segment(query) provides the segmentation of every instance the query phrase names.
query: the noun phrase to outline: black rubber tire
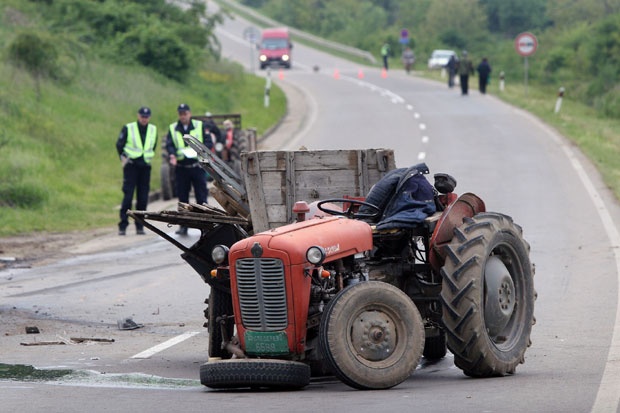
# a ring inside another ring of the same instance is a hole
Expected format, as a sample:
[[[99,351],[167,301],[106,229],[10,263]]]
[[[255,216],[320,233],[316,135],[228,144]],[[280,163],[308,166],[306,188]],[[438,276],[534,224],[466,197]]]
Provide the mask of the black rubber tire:
[[[534,318],[534,304],[536,297],[533,280],[534,270],[529,258],[529,244],[522,238],[522,229],[508,216],[496,213],[481,213],[471,218],[465,218],[463,225],[455,230],[454,238],[446,248],[447,255],[445,264],[441,271],[443,282],[441,296],[443,311],[443,323],[447,332],[448,347],[455,357],[455,363],[467,376],[478,377],[502,376],[514,373],[518,364],[523,363],[526,349],[531,345],[530,336]],[[490,335],[485,314],[488,293],[485,287],[485,271],[492,256],[497,263],[497,257],[501,260],[514,287],[510,289],[510,302],[514,303],[513,310],[506,317],[506,325],[495,335]]]
[[[170,200],[174,195],[173,187],[173,183],[170,177],[171,171],[170,165],[163,160],[160,169],[160,175],[162,196],[163,200]]]
[[[217,389],[242,388],[248,387],[255,388],[299,389],[309,384],[310,380],[310,367],[303,363],[294,361],[261,359],[232,359],[224,360],[210,361],[200,366],[200,376],[201,384],[210,388]]]
[[[443,358],[447,353],[447,340],[446,333],[442,330],[438,336],[428,337],[426,338],[424,346],[423,355],[427,360],[438,360]]]
[[[205,311],[208,322],[208,354],[210,358],[213,357],[224,359],[229,359],[232,355],[226,350],[221,348],[221,344],[223,340],[221,326],[216,320],[219,316],[226,315],[233,315],[233,311],[232,298],[231,294],[212,287],[210,291],[208,308]],[[232,336],[234,331],[234,319],[226,320],[226,329],[229,340]]]
[[[240,176],[242,176],[241,163],[241,153],[247,151],[248,144],[246,135],[243,131],[234,137],[233,143],[229,151],[229,166]]]
[[[419,312],[412,300],[403,292],[390,284],[376,281],[369,281],[356,284],[341,291],[325,307],[319,330],[319,348],[329,367],[342,382],[356,389],[387,389],[402,383],[415,371],[422,354],[424,343],[424,326]]]

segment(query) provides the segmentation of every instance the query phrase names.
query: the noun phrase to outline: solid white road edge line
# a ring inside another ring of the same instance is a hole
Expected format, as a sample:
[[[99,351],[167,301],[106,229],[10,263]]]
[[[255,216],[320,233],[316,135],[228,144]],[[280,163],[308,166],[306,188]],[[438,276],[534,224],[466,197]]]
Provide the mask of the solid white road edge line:
[[[130,358],[133,359],[145,359],[149,358],[155,354],[169,348],[186,340],[200,333],[201,332],[187,332],[168,340],[153,347],[135,355]]]

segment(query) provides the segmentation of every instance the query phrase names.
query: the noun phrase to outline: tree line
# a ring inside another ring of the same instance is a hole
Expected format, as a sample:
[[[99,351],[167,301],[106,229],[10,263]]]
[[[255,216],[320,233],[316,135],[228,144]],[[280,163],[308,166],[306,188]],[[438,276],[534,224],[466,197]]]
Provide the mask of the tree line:
[[[29,70],[37,77],[46,77],[59,80],[70,80],[71,72],[67,66],[74,66],[83,54],[91,54],[121,64],[136,64],[148,67],[170,79],[182,81],[207,58],[219,58],[219,43],[212,30],[223,19],[219,14],[207,15],[205,1],[189,0],[174,4],[161,0],[29,0],[30,7],[43,17],[37,24],[26,27],[16,34],[8,46],[8,57],[12,62]]]

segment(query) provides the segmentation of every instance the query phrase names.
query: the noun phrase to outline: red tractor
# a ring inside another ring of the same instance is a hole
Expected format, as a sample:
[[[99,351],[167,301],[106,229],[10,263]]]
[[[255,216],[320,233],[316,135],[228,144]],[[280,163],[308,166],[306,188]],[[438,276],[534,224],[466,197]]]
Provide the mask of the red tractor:
[[[387,389],[404,382],[415,370],[422,356],[428,359],[443,359],[448,349],[454,354],[455,363],[467,376],[486,377],[512,375],[529,347],[536,295],[533,282],[534,270],[529,258],[529,245],[523,238],[521,228],[507,215],[486,211],[484,202],[474,194],[455,195],[456,180],[446,174],[435,174],[434,188],[426,179],[426,164],[393,170],[378,182],[364,199],[329,199],[312,204],[296,203],[297,222],[249,236],[238,225],[222,224],[192,247],[211,256],[200,262],[188,260],[211,287],[206,314],[209,332],[209,359],[200,369],[201,384],[211,388],[260,387],[300,388],[308,384],[312,375],[332,374],[355,389]]]

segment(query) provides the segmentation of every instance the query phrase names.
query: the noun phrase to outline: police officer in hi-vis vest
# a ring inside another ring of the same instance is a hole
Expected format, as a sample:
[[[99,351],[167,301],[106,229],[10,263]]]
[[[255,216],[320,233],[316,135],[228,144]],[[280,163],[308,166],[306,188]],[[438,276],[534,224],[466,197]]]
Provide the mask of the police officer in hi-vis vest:
[[[125,235],[128,224],[127,210],[131,209],[134,191],[136,194],[136,210],[146,210],[147,206],[150,187],[151,163],[154,156],[154,149],[157,143],[157,128],[149,123],[151,111],[148,107],[141,107],[138,111],[138,121],[126,124],[122,129],[117,140],[116,146],[123,168],[123,181],[122,190],[124,194],[120,211],[119,235]],[[136,228],[137,234],[145,234],[142,224],[136,222]]]
[[[202,204],[207,202],[208,193],[207,182],[207,174],[201,167],[199,163],[196,151],[186,144],[183,139],[183,135],[188,134],[194,137],[204,144],[207,148],[212,149],[213,143],[211,139],[203,139],[206,135],[203,122],[191,118],[191,113],[190,108],[187,104],[183,103],[177,107],[178,117],[178,121],[174,123],[170,124],[166,139],[166,149],[169,155],[170,164],[175,166],[176,188],[179,202],[188,203],[191,187],[193,187],[197,204]],[[182,235],[187,235],[188,228],[181,225],[179,229],[176,233]]]

